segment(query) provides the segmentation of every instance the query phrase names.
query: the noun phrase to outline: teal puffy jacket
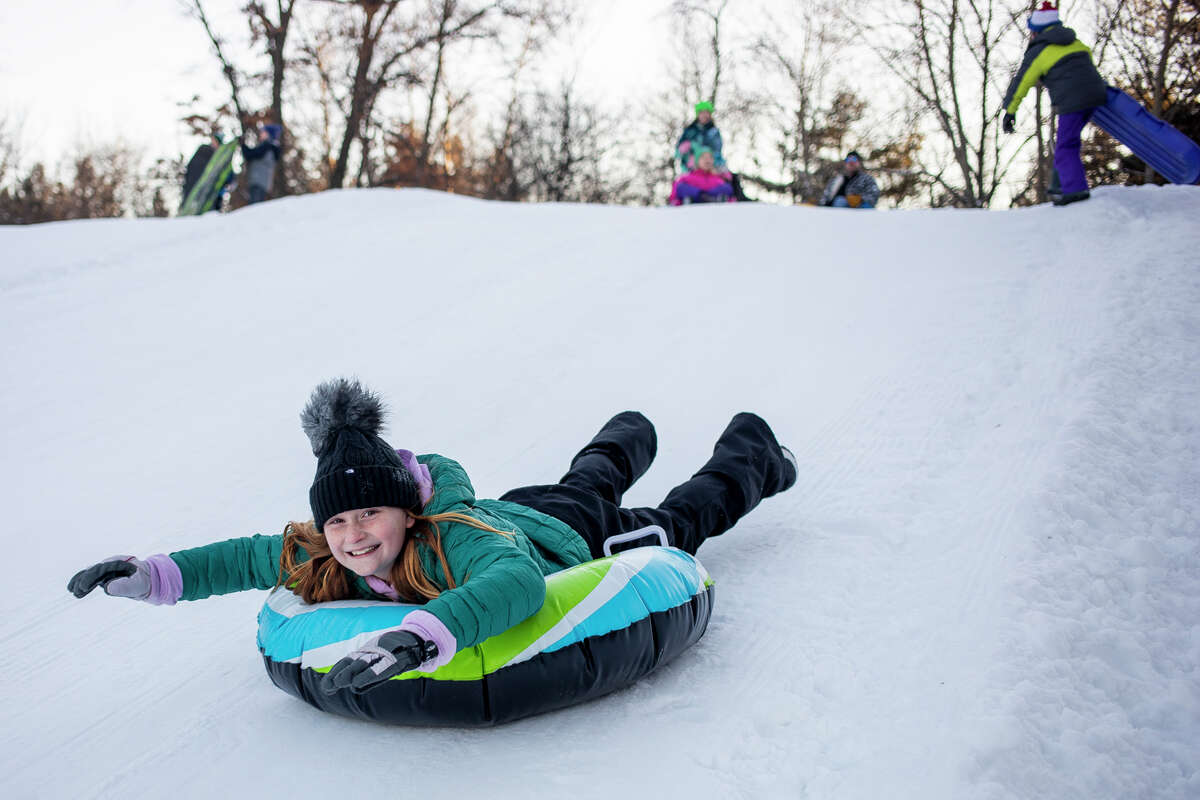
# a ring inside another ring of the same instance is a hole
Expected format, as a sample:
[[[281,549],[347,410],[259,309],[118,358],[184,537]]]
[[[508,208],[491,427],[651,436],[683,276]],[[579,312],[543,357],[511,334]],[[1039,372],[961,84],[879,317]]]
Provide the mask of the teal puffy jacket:
[[[435,493],[422,512],[425,516],[454,511],[514,535],[504,536],[455,522],[439,522],[444,554],[457,588],[451,589],[433,550],[421,544],[419,554],[426,573],[443,593],[425,604],[423,609],[435,615],[455,636],[459,649],[470,647],[517,624],[539,610],[545,598],[544,576],[592,559],[584,539],[563,522],[522,505],[496,500],[477,500],[467,474],[457,462],[439,455],[422,455],[417,460],[429,466]],[[181,569],[184,601],[250,589],[271,589],[279,577],[283,534],[238,538],[169,554]],[[347,571],[359,598],[384,599],[372,591],[363,579]]]

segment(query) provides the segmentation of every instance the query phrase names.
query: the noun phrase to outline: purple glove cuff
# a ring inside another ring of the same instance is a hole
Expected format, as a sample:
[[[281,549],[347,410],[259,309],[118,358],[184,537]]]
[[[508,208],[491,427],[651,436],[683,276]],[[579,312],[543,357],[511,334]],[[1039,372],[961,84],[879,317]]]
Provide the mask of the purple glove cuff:
[[[402,462],[416,481],[418,488],[422,505],[427,504],[433,494],[433,484],[429,467],[418,462],[414,453],[404,449],[397,449],[396,453],[401,457]]]
[[[182,596],[182,576],[178,565],[168,556],[164,554],[156,554],[145,559],[145,563],[149,569],[151,586],[150,593],[144,601],[156,605],[174,605]]]
[[[421,664],[417,669],[426,672],[432,671],[446,664],[453,658],[457,651],[456,639],[444,624],[431,613],[418,609],[406,615],[397,630],[407,631],[435,644],[438,650],[437,656]]]

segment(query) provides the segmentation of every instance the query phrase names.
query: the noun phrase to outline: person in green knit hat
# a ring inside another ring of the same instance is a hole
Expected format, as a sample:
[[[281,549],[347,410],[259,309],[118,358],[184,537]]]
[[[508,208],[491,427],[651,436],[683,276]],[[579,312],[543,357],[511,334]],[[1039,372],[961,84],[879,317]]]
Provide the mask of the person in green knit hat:
[[[318,385],[300,418],[317,460],[316,476],[309,490],[312,521],[288,523],[281,534],[244,537],[143,559],[115,555],[81,570],[70,579],[67,589],[80,599],[99,586],[109,595],[166,605],[249,589],[271,589],[282,584],[309,603],[360,598],[422,604],[401,621],[334,665],[321,682],[324,692],[365,692],[398,674],[412,670],[430,672],[449,662],[456,653],[506,630],[540,610],[545,598],[545,575],[603,556],[606,541],[651,525],[663,527],[671,545],[693,554],[706,539],[726,531],[763,499],[790,488],[797,480],[796,460],[760,417],[746,412],[735,415],[715,445],[713,455],[692,478],[673,489],[658,507],[623,508],[620,497],[649,467],[658,446],[653,424],[637,411],[614,415],[575,457],[559,483],[517,488],[497,500],[477,499],[465,469],[449,458],[394,448],[379,436],[385,414],[380,399],[356,381],[340,379]],[[648,542],[635,540],[611,547],[616,552]]]
[[[681,173],[688,173],[696,168],[696,157],[701,148],[711,151],[713,155],[715,168],[719,173],[727,170],[722,153],[722,138],[713,118],[714,107],[711,102],[701,101],[694,105],[696,117],[681,133],[676,146],[676,158],[679,163]]]

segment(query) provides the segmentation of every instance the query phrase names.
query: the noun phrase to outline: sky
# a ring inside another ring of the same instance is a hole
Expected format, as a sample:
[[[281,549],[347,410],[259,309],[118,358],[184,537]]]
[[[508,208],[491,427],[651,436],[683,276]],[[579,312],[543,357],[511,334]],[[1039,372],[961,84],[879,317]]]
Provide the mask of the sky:
[[[44,158],[80,143],[85,145],[105,143],[119,137],[137,145],[158,148],[183,149],[177,102],[189,99],[193,82],[205,81],[210,70],[201,27],[183,16],[176,3],[165,0],[110,0],[104,3],[70,0],[52,5],[55,13],[47,13],[48,5],[34,0],[10,0],[0,5],[0,101],[4,114],[22,121],[23,144],[31,157]]]
[[[222,79],[201,24],[185,16],[179,0],[62,0],[50,6],[40,0],[5,0],[0,5],[0,114],[22,121],[23,150],[28,158],[49,159],[77,144],[101,144],[119,138],[155,153],[190,154],[196,143],[179,122],[180,104],[196,93],[223,91]],[[561,71],[578,75],[579,87],[616,101],[644,84],[645,75],[658,72],[669,45],[663,33],[668,0],[613,0],[584,13],[578,33],[553,57]],[[215,27],[232,38],[246,30],[238,10],[243,0],[210,0],[204,5]]]

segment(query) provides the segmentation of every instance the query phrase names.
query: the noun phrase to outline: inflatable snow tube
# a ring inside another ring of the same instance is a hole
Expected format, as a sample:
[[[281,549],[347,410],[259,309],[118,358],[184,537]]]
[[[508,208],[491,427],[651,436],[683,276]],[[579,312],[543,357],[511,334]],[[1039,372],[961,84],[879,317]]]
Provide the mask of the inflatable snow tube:
[[[384,629],[395,627],[415,605],[377,601],[341,601],[309,605],[286,588],[272,591],[259,615],[258,645],[274,685],[322,710],[347,716],[405,725],[488,726],[587,701],[633,683],[674,658],[704,635],[711,613],[714,585],[702,565],[692,556],[673,548],[649,545],[585,563],[547,576],[545,605],[527,620],[470,648],[459,651],[449,663],[431,673],[408,671],[361,695],[345,690],[329,696],[320,691],[319,681],[334,663]]]

